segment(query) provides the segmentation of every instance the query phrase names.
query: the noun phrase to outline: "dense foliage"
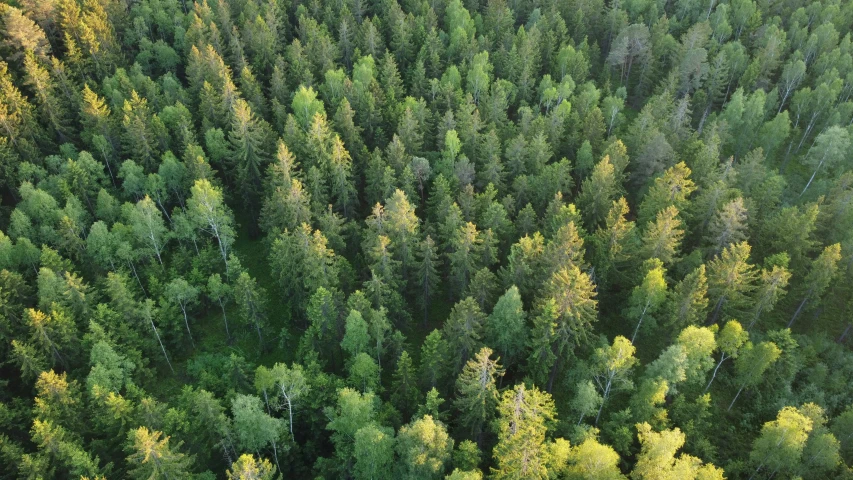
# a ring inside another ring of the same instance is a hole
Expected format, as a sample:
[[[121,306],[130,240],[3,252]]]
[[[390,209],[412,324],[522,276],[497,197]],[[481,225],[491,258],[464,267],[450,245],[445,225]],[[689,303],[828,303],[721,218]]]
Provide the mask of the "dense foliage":
[[[610,479],[853,478],[853,3],[847,0],[802,1],[404,0],[5,0],[0,9],[0,479],[97,478]]]

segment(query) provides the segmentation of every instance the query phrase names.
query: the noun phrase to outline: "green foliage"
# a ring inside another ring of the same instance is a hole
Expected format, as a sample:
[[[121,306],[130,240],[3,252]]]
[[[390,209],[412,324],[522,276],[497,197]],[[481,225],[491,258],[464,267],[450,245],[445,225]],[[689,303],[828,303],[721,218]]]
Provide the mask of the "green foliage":
[[[622,479],[847,478],[853,464],[851,312],[853,54],[850,7],[844,2],[485,1],[300,2],[225,0],[18,0],[0,5],[0,285],[0,478],[454,478]]]

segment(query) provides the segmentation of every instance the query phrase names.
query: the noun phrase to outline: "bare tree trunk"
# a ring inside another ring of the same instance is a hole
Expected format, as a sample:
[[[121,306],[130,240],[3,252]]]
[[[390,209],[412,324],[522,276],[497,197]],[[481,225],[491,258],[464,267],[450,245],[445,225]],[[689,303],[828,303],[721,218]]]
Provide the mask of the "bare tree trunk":
[[[643,310],[640,318],[634,332],[632,336],[631,343],[632,344],[634,343],[635,339],[641,325],[650,302],[648,300]]]
[[[721,365],[728,357],[723,353],[720,360],[716,366],[713,372],[712,377],[703,392],[707,392],[715,378]]]
[[[729,406],[727,410],[728,411],[730,411],[733,406],[744,388],[745,388],[745,386],[744,384],[738,391],[736,395]]]
[[[227,317],[223,302],[222,301],[220,297],[218,301],[219,302],[223,315],[224,322],[225,324],[226,332],[229,342],[231,338],[228,324],[227,319]]]
[[[149,321],[153,331],[154,332],[166,360],[173,374],[174,374],[174,370],[172,365],[166,353],[165,348],[154,324],[153,319],[149,318]]]
[[[187,313],[186,315],[186,310],[185,306],[183,302],[181,302],[181,307],[183,314],[187,331],[189,335],[193,348],[195,348],[194,340],[189,327]]]

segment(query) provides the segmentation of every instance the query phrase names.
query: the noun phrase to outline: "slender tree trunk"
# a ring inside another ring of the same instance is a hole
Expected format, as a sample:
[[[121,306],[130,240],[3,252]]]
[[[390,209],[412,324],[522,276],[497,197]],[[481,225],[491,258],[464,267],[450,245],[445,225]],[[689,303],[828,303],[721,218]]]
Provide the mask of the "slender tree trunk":
[[[736,395],[729,406],[727,410],[728,411],[730,411],[738,398],[742,391],[745,387],[745,385],[738,390],[738,391]]]
[[[822,165],[824,161],[823,158],[816,168],[802,192],[801,191],[800,197],[802,197],[813,181]]]
[[[157,205],[161,208],[161,209],[169,222],[171,226],[172,224],[172,220],[166,209],[160,200],[158,195]]]
[[[607,385],[606,385],[604,393],[602,396],[602,401],[596,417],[595,424],[597,426],[602,412],[610,391],[612,383],[612,379],[608,379]]]
[[[131,260],[128,260],[128,263],[131,267],[133,273],[140,287],[145,295],[147,296],[147,293],[139,277],[134,264]]]
[[[280,466],[279,461],[277,454],[277,446],[275,440],[272,440],[272,444],[274,452],[274,458],[279,472],[281,472],[282,471]]]
[[[181,307],[183,315],[185,321],[185,325],[191,341],[193,348],[195,348],[194,340],[189,327],[187,313],[186,315],[186,310],[185,306],[183,302],[181,302]]]
[[[174,374],[174,370],[172,365],[166,353],[165,348],[154,324],[153,319],[149,318],[149,322],[156,337],[166,360],[173,374]]]
[[[712,377],[706,387],[703,393],[708,391],[707,390],[709,389],[715,378],[721,365],[728,357],[723,353],[720,360],[716,366],[713,372]]]
[[[293,429],[293,423],[292,406],[290,397],[285,392],[284,388],[281,388],[282,394],[287,402],[289,418],[289,427],[292,439],[295,440]]]
[[[218,301],[219,302],[223,315],[224,322],[225,324],[226,332],[229,342],[231,338],[228,324],[227,319],[227,317],[223,302],[222,301],[220,297]]]
[[[262,390],[264,397],[265,404],[269,415],[271,416],[271,410],[270,408],[268,395],[265,387]]]
[[[837,341],[839,343],[843,342],[849,332],[853,326],[853,324],[848,324],[847,326]]]
[[[580,416],[579,421],[577,424],[579,426],[580,426],[582,422],[584,417],[585,417],[585,414],[582,413]]]
[[[633,344],[638,333],[639,329],[641,325],[648,307],[649,307],[650,301],[647,301],[647,302],[641,314],[641,316],[636,327],[634,332],[632,336],[631,343]]]
[[[812,291],[810,290],[802,301],[797,309],[794,313],[791,319],[785,328],[791,328],[794,322],[799,315],[806,304],[811,295]]]

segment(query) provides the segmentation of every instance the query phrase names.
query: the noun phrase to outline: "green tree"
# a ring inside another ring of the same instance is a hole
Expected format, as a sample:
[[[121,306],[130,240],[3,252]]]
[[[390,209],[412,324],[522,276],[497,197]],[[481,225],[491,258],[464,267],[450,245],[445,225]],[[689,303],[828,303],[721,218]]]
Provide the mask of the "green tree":
[[[191,196],[187,202],[187,208],[191,221],[197,229],[204,231],[216,239],[220,255],[227,269],[230,249],[235,239],[235,233],[231,214],[223,200],[222,192],[211,184],[207,179],[197,180],[191,189]]]
[[[211,300],[215,300],[219,305],[222,312],[226,331],[226,336],[230,341],[231,337],[228,324],[225,306],[229,299],[234,294],[231,286],[223,282],[220,275],[215,273],[208,278],[208,282],[206,286],[207,295]]]
[[[437,479],[441,477],[451,456],[454,441],[448,434],[444,424],[436,420],[430,415],[426,415],[400,428],[397,439],[396,450],[400,460],[399,467],[402,479]]]
[[[658,309],[663,303],[667,295],[665,273],[662,262],[656,258],[646,262],[648,266],[647,272],[641,284],[635,287],[631,295],[629,302],[629,316],[637,319],[637,325],[632,336],[631,343],[633,344],[639,331],[646,314],[654,315]]]
[[[497,359],[491,360],[492,350],[484,346],[474,357],[468,361],[456,381],[457,397],[453,405],[460,411],[459,421],[462,426],[470,429],[471,436],[480,442],[482,439],[483,427],[487,425],[492,417],[499,398],[496,382],[496,378],[502,376],[504,372]]]
[[[791,274],[787,268],[788,258],[787,254],[780,254],[782,255],[769,257],[765,261],[766,267],[762,269],[759,280],[759,286],[755,295],[752,319],[747,329],[751,329],[756,322],[761,318],[762,314],[768,313],[773,310],[780,298],[785,295],[787,287]]]
[[[815,169],[800,195],[804,195],[822,167],[826,164],[826,168],[832,168],[844,158],[848,154],[850,147],[850,140],[848,131],[845,129],[834,125],[818,135],[815,140],[814,144],[804,159],[804,163]]]
[[[131,452],[127,459],[130,464],[135,466],[131,473],[137,479],[156,478],[175,479],[184,477],[189,474],[191,460],[183,454],[173,450],[169,444],[170,437],[162,438],[162,432],[152,431],[143,426],[128,432],[128,448]],[[180,448],[181,444],[177,444],[176,450]]]
[[[754,289],[755,274],[753,265],[747,263],[751,250],[750,245],[745,242],[739,242],[723,249],[722,253],[708,263],[708,296],[714,304],[710,319],[715,322],[723,312],[738,312],[749,304],[749,295]]]
[[[420,402],[421,394],[417,384],[417,372],[410,355],[404,349],[397,361],[397,367],[392,376],[391,393],[391,401],[394,406],[398,408],[405,418],[410,418],[415,412],[417,407]]]
[[[710,464],[703,464],[701,460],[690,455],[682,454],[676,458],[675,453],[685,444],[685,435],[677,428],[656,433],[648,423],[637,424],[638,437],[642,447],[631,475],[634,480],[650,480],[662,478],[709,479],[722,479],[722,471]]]
[[[588,438],[572,448],[569,455],[570,464],[567,469],[567,478],[574,480],[622,480],[626,478],[618,468],[619,456],[610,446],[602,444],[593,438]]]
[[[361,428],[355,433],[354,442],[355,461],[353,473],[355,479],[392,479],[394,456],[394,435],[393,430],[371,423]]]
[[[571,346],[585,340],[589,335],[592,329],[592,325],[597,319],[597,303],[594,286],[588,274],[580,271],[578,267],[574,265],[567,269],[563,269],[553,274],[546,287],[546,298],[554,299],[557,314],[556,337],[556,351],[563,352]]]
[[[486,317],[482,312],[479,306],[471,296],[455,304],[442,329],[443,336],[447,341],[453,364],[452,372],[459,372],[468,360],[474,355],[481,343],[483,326],[486,321]]]
[[[715,378],[720,367],[724,361],[730,358],[737,358],[738,353],[748,340],[749,335],[736,320],[729,320],[716,336],[717,347],[720,352],[720,358],[706,387],[705,392],[709,389]]]
[[[498,418],[495,423],[499,441],[492,452],[496,464],[491,471],[493,478],[536,478],[543,479],[548,478],[548,451],[545,439],[548,423],[556,420],[556,411],[551,395],[534,387],[528,388],[523,384],[518,384],[514,388],[504,392],[498,406]]]
[[[257,281],[245,271],[240,273],[234,285],[233,289],[234,299],[237,306],[240,317],[246,325],[254,327],[258,335],[260,345],[263,349],[263,337],[261,331],[265,325],[266,321],[265,296],[265,290],[257,285]]]
[[[596,349],[593,361],[593,379],[598,389],[601,393],[601,400],[595,423],[597,425],[604,406],[607,400],[613,392],[632,388],[633,384],[630,378],[630,372],[638,360],[634,357],[635,347],[624,337],[618,336],[613,339],[612,345]]]
[[[680,228],[682,223],[678,216],[680,211],[674,206],[670,206],[657,213],[655,220],[648,223],[647,227],[643,233],[641,253],[644,259],[659,258],[665,265],[673,263],[676,259],[679,253],[684,230]]]
[[[259,200],[262,184],[261,175],[270,158],[269,145],[270,129],[264,120],[257,118],[246,100],[238,99],[234,105],[228,137],[230,144],[230,155],[235,165],[236,177],[244,202],[253,218],[257,218],[260,206]]]
[[[242,454],[226,471],[226,478],[229,480],[274,480],[276,471],[275,467],[266,459],[257,460],[252,454]]]
[[[441,330],[435,329],[426,337],[421,347],[420,364],[420,377],[422,382],[426,387],[435,388],[441,386],[449,370],[449,345],[447,340],[443,336]]]
[[[288,426],[293,440],[294,436],[293,429],[293,415],[294,405],[298,403],[311,389],[302,366],[294,363],[291,368],[283,363],[276,363],[273,367],[270,373],[283,402],[283,406],[286,406],[288,411]]]
[[[140,200],[130,212],[129,223],[135,235],[140,242],[148,245],[153,251],[156,256],[159,263],[163,265],[162,254],[169,237],[169,232],[161,216],[160,212],[154,204],[150,197],[146,195],[142,200]]]
[[[368,330],[368,325],[359,311],[355,310],[351,310],[345,321],[345,333],[340,346],[352,357],[362,352],[366,351],[370,342],[370,336]]]
[[[199,290],[195,286],[191,285],[185,280],[179,277],[170,282],[166,287],[165,294],[168,300],[176,304],[181,310],[187,331],[193,347],[195,346],[189,323],[187,310],[193,307],[198,301]]]
[[[766,468],[772,475],[781,471],[793,471],[799,464],[810,433],[813,428],[813,420],[793,407],[785,407],[778,412],[776,420],[764,423],[758,438],[754,441],[750,455],[751,462],[757,466],[754,475]]]
[[[657,215],[673,205],[678,211],[685,211],[689,204],[689,197],[696,190],[696,186],[690,177],[691,171],[683,161],[666,170],[661,176],[655,179],[653,184],[643,198],[639,208],[638,219],[639,224],[643,225],[654,220]]]
[[[605,220],[614,199],[618,194],[621,187],[617,179],[614,168],[610,160],[609,156],[605,156],[593,169],[591,175],[582,182],[581,191],[578,203],[587,220],[587,228],[599,225]]]
[[[332,441],[336,448],[336,455],[347,465],[352,465],[354,458],[354,447],[355,435],[361,428],[373,423],[376,416],[376,398],[372,392],[362,394],[350,388],[338,389],[335,407],[326,407],[325,413],[329,421],[325,428],[332,431]]]
[[[776,344],[772,342],[766,341],[754,346],[750,343],[746,343],[735,360],[736,382],[740,387],[728,408],[729,412],[742,391],[747,387],[751,387],[758,384],[763,380],[763,376],[767,369],[778,360],[782,352]]]
[[[705,264],[702,264],[682,279],[673,289],[670,293],[668,301],[669,314],[665,321],[665,325],[677,328],[683,328],[689,325],[694,325],[699,323],[707,317],[707,311],[708,302],[707,293],[708,289]]]
[[[805,286],[805,294],[797,309],[788,323],[787,328],[790,328],[803,309],[810,300],[813,304],[819,302],[823,294],[833,280],[838,269],[838,263],[841,259],[841,245],[836,243],[825,248],[818,258],[814,260],[808,273],[804,280]]]
[[[423,322],[425,326],[428,319],[428,314],[431,301],[438,287],[440,279],[438,273],[441,263],[435,243],[428,234],[422,241],[418,243],[415,253],[415,262],[416,278],[414,283],[417,288],[418,294],[418,300],[423,310]]]
[[[502,356],[504,363],[515,363],[521,356],[527,341],[527,326],[525,320],[526,315],[523,309],[523,303],[518,288],[513,285],[499,298],[485,324],[485,343],[494,347]]]
[[[284,432],[283,420],[272,417],[265,412],[261,400],[258,396],[238,394],[232,399],[232,406],[233,426],[238,445],[245,451],[259,451],[270,446],[272,447],[276,463],[278,466],[278,442]]]

